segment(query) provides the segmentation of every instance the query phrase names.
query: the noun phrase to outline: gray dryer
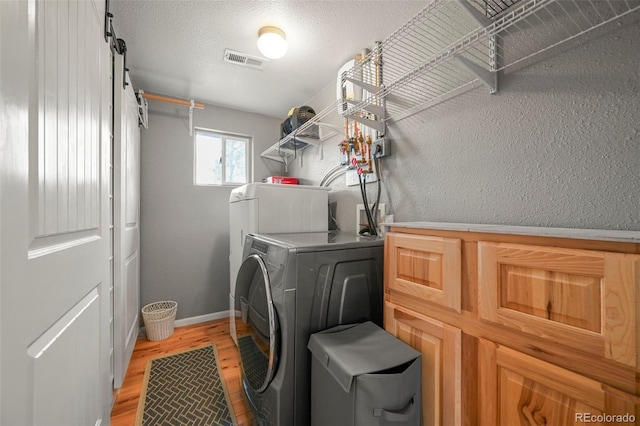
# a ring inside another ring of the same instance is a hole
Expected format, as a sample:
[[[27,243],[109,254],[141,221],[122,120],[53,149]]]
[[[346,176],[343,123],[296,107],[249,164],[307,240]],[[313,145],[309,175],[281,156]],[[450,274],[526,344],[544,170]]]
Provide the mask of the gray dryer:
[[[302,426],[310,424],[310,354],[306,347],[311,334],[338,325],[372,321],[382,327],[383,299],[383,239],[340,232],[319,232],[317,233],[250,235],[246,239],[243,259],[236,282],[236,310],[242,314],[235,318],[242,369],[242,381],[244,389],[258,422],[262,425],[287,426]]]

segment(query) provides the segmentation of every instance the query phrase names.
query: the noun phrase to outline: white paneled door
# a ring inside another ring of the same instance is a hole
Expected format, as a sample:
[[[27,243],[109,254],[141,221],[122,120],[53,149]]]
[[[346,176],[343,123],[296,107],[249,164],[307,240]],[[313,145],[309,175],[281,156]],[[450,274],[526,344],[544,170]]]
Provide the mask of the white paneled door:
[[[114,59],[114,183],[113,193],[114,205],[114,329],[114,388],[121,388],[137,337],[139,326],[140,258],[139,253],[139,202],[140,134],[138,124],[138,103],[127,75],[123,78],[124,70],[123,55],[115,54]],[[130,83],[123,87],[124,78]]]
[[[0,425],[108,425],[111,396],[109,349],[110,345],[109,203],[110,111],[110,49],[104,38],[104,0],[27,0],[23,1],[0,1],[0,82],[2,111],[0,173],[0,350]]]

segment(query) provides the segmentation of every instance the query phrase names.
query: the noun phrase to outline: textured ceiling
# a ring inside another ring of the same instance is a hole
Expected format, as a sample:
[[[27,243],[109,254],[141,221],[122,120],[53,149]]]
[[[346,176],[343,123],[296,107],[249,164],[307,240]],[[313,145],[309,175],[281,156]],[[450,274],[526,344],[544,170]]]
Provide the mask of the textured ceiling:
[[[110,0],[110,8],[117,37],[124,39],[127,45],[127,63],[135,89],[278,117],[284,117],[291,107],[302,105],[329,84],[334,84],[339,68],[364,48],[372,48],[377,40],[384,40],[430,2],[424,1],[286,1]],[[274,25],[283,29],[287,35],[289,50],[283,59],[266,61],[263,71],[223,62],[225,48],[251,55],[261,56],[256,46],[257,32],[264,25]]]

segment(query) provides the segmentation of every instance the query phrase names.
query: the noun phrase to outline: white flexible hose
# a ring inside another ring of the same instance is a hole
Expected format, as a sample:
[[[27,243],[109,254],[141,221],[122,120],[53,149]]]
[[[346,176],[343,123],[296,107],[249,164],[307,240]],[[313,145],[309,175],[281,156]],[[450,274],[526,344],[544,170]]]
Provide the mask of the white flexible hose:
[[[331,176],[327,178],[322,186],[329,186],[330,182],[331,183],[341,175],[345,173],[348,169],[345,167],[344,169],[338,170],[331,175]]]
[[[341,170],[341,169],[346,166],[341,165],[337,165],[330,169],[323,177],[320,182],[320,186],[324,186],[324,185],[329,178],[335,173]]]

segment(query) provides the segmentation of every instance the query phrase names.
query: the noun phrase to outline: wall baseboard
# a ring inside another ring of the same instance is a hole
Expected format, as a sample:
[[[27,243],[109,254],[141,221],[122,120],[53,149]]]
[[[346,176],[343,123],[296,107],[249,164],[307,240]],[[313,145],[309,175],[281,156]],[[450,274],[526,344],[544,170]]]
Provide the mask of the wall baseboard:
[[[210,321],[224,318],[228,318],[230,314],[230,310],[224,310],[226,311],[217,312],[198,316],[180,319],[175,321],[175,327],[179,327]]]
[[[196,324],[219,319],[228,318],[230,314],[229,310],[218,312],[203,315],[175,320],[174,327],[179,327]],[[146,338],[146,329],[143,325],[139,330],[138,337]],[[240,312],[236,312],[236,316],[238,316]]]

